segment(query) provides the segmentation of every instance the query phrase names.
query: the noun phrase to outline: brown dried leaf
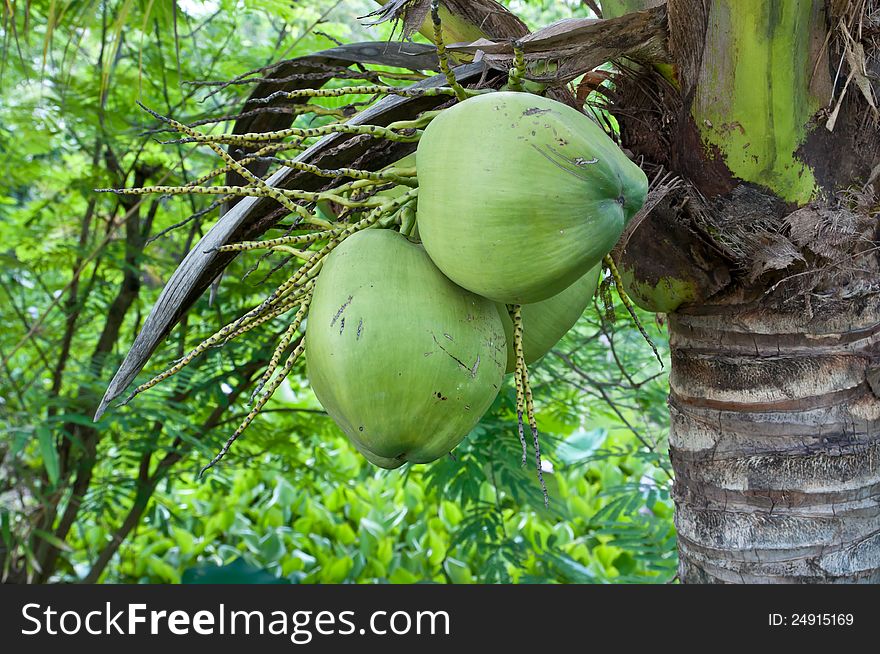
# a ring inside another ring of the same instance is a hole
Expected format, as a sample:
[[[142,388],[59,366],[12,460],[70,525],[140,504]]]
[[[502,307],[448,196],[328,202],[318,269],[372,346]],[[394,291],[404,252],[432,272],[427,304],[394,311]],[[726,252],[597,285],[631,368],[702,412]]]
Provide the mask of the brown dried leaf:
[[[611,73],[603,70],[596,70],[585,73],[577,87],[576,96],[577,101],[581,105],[585,104],[588,97],[592,92],[596,90],[611,77]]]
[[[682,179],[660,168],[650,181],[648,194],[642,207],[628,223],[616,247],[620,249],[625,248],[631,235],[669,193],[684,186]]]
[[[866,75],[867,71],[865,52],[862,43],[856,41],[847,33],[847,43],[846,54],[847,62],[854,76],[855,81],[862,94],[870,106],[874,111],[875,117],[877,113],[877,107],[874,98],[873,90],[870,82]]]
[[[869,105],[876,120],[879,114],[875,100],[873,87],[868,75],[867,59],[864,46],[853,37],[845,21],[840,21],[839,29],[844,50],[844,55],[850,70],[834,108],[826,122],[827,131],[833,131],[844,99],[850,84],[853,80],[857,87]]]
[[[756,236],[750,254],[750,267],[748,271],[749,282],[753,282],[766,272],[773,270],[783,270],[797,261],[804,261],[803,257],[796,247],[787,238],[777,233],[764,232]]]
[[[557,84],[566,83],[604,63],[623,56],[648,56],[653,61],[666,61],[667,19],[665,4],[651,9],[605,20],[577,18],[561,20],[520,39],[527,66],[527,76],[530,80]],[[448,48],[459,53],[472,54],[482,51],[486,62],[493,67],[503,71],[511,67],[513,58],[513,44],[509,41],[493,41],[482,39],[468,44],[454,44]]]
[[[786,216],[785,221],[789,229],[789,239],[794,243],[809,250],[815,254],[831,261],[835,261],[852,254],[854,241],[859,237],[860,221],[856,215],[842,208],[834,210],[824,207],[810,205],[797,210]]]
[[[377,10],[368,14],[360,19],[375,17],[375,20],[364,22],[364,25],[373,26],[389,21],[402,22],[402,40],[408,40],[420,29],[430,10],[431,0],[391,0]]]

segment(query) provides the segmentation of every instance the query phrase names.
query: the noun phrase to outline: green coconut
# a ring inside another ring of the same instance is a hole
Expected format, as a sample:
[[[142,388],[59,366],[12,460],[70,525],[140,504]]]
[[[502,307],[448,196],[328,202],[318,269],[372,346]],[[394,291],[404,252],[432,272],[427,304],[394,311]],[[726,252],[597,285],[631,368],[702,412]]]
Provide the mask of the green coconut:
[[[672,313],[684,304],[692,303],[699,298],[699,291],[692,280],[672,277],[662,277],[653,281],[641,280],[637,278],[633,268],[626,265],[618,265],[624,290],[635,305],[647,311],[658,313]]]
[[[602,267],[597,265],[568,288],[546,300],[537,303],[523,305],[521,312],[523,324],[523,354],[527,365],[539,360],[553,348],[556,344],[574,325],[586,309],[597,288]],[[508,355],[506,373],[514,372],[516,363],[513,345],[513,324],[505,305],[498,304],[507,339]]]
[[[427,463],[447,454],[466,436],[495,399],[503,379],[507,353],[502,321],[494,304],[455,285],[435,267],[422,246],[391,230],[371,229],[350,236],[328,256],[317,279],[308,319],[305,348],[309,381],[323,407],[367,459],[383,468],[396,468],[406,462]]]
[[[634,304],[645,310],[657,313],[671,313],[689,305],[700,304],[730,283],[729,263],[710,245],[695,237],[691,227],[667,203],[660,203],[647,218],[627,229],[612,255],[621,277],[623,288]]]
[[[643,205],[647,192],[647,177],[589,117],[556,101],[527,93],[499,92],[475,96],[445,111],[428,125],[418,145],[419,179],[418,220],[420,239],[438,268],[461,287],[500,303],[525,304],[540,302],[562,291],[599,263],[619,239],[624,225]]]

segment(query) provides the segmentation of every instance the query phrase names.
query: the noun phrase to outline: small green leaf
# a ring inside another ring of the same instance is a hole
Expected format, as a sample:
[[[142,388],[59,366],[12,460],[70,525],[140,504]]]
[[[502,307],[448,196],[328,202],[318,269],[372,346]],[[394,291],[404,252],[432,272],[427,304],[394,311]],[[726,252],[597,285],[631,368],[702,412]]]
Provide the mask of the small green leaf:
[[[54,535],[43,530],[34,528],[33,533],[41,539],[49,543],[58,549],[69,552],[74,551],[69,544],[63,541]]]
[[[456,584],[471,584],[475,582],[471,571],[466,563],[450,557],[444,561],[443,566],[451,581]]]
[[[58,456],[54,440],[50,431],[44,426],[40,426],[36,429],[43,463],[52,486],[57,485],[60,473]]]
[[[558,574],[571,583],[590,584],[597,583],[598,580],[595,574],[588,568],[572,558],[564,554],[555,554],[548,558]]]
[[[25,431],[18,431],[13,439],[11,448],[10,449],[10,458],[13,458],[19,454],[27,443],[29,435],[29,432]]]
[[[258,553],[262,560],[275,562],[281,559],[285,552],[284,543],[277,533],[272,531],[259,541]]]
[[[171,531],[173,537],[182,554],[187,555],[191,554],[195,549],[195,537],[189,532],[187,530],[172,526]]]
[[[0,511],[0,535],[2,535],[3,542],[8,549],[12,547],[11,520],[9,511],[5,510]]]
[[[389,579],[393,584],[413,584],[419,582],[421,578],[404,568],[397,568],[392,573]]]
[[[587,431],[578,431],[567,437],[557,448],[556,455],[564,464],[571,465],[584,461],[597,451],[607,437],[607,431],[602,428],[599,428]]]

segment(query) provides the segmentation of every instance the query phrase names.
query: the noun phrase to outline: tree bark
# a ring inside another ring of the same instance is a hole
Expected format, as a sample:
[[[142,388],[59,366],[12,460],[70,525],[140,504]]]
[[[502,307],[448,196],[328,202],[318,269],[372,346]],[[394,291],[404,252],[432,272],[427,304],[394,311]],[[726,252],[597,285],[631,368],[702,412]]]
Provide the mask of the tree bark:
[[[860,304],[843,301],[813,317],[801,305],[788,313],[757,304],[710,307],[669,317],[672,360],[669,403],[671,415],[670,452],[676,475],[674,493],[680,553],[680,577],[683,582],[880,582],[880,401],[866,379],[880,343],[880,300],[876,296]]]

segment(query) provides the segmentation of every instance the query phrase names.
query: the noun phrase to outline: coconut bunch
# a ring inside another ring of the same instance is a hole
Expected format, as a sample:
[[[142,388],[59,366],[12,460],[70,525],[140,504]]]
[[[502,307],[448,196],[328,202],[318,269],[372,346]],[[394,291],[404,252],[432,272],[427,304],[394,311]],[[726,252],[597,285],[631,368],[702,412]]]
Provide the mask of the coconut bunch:
[[[647,177],[591,118],[564,104],[523,90],[522,56],[516,58],[505,91],[466,89],[459,85],[447,62],[435,6],[434,13],[440,67],[449,84],[439,87],[356,86],[272,94],[291,101],[349,94],[448,95],[454,105],[386,126],[351,124],[343,118],[319,127],[295,127],[268,133],[211,135],[151,112],[189,141],[213,149],[224,165],[189,186],[111,189],[119,193],[204,193],[229,198],[244,196],[270,197],[289,213],[283,237],[224,245],[227,252],[265,251],[282,253],[292,261],[289,277],[250,311],[211,335],[173,366],[137,388],[128,400],[176,373],[202,353],[280,317],[288,324],[252,397],[253,408],[216,457],[202,471],[216,464],[259,412],[301,356],[305,356],[309,382],[321,404],[354,445],[371,462],[384,468],[432,461],[453,451],[490,407],[509,374],[517,391],[518,433],[526,463],[526,424],[531,433],[539,479],[542,465],[527,366],[545,355],[578,320],[595,293],[604,264],[616,275],[609,255],[628,222],[646,201]],[[416,152],[379,172],[350,168],[328,170],[277,155],[285,151],[304,151],[316,138],[339,133],[417,144]],[[273,187],[246,167],[247,163],[271,156],[272,162],[332,179],[336,185],[319,193]],[[211,178],[233,171],[246,181],[246,186],[206,185]],[[237,161],[222,146],[246,147],[251,154]]]

